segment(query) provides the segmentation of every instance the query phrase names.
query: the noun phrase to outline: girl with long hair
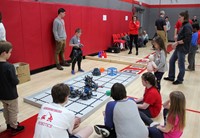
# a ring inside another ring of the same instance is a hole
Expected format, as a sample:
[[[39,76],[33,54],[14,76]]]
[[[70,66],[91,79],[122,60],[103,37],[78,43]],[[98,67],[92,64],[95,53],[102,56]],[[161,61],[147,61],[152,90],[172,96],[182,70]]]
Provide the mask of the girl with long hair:
[[[179,91],[172,91],[169,96],[169,100],[168,100],[163,104],[165,109],[168,111],[164,113],[166,113],[168,114],[166,120],[166,125],[164,126],[158,125],[160,126],[154,127],[149,127],[149,137],[154,138],[180,138],[183,132],[184,126],[185,128],[186,113],[185,111],[186,101],[185,97],[183,93]],[[169,109],[166,108],[168,107]]]
[[[167,72],[167,65],[166,61],[167,53],[165,46],[165,44],[163,40],[160,36],[156,36],[153,40],[153,41],[154,46],[156,50],[155,58],[154,56],[155,61],[154,61],[157,66],[158,67],[154,69],[155,74],[154,72],[154,74],[156,78],[158,90],[160,91],[161,87],[160,83],[164,73],[165,73],[166,70]]]

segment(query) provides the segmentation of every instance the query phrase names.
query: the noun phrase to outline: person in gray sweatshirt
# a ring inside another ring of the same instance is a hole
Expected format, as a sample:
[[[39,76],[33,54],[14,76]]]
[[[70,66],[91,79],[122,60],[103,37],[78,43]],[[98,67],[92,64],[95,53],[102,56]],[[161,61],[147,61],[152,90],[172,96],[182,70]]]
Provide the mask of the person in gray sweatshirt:
[[[65,27],[65,23],[63,19],[65,16],[65,9],[61,8],[59,9],[58,10],[58,16],[54,19],[53,26],[53,32],[55,40],[56,45],[55,52],[55,58],[56,66],[58,70],[63,70],[63,67],[61,66],[70,66],[70,63],[66,62],[65,59],[64,55],[66,44],[66,39],[67,37]],[[61,59],[61,63],[60,64],[59,55]]]

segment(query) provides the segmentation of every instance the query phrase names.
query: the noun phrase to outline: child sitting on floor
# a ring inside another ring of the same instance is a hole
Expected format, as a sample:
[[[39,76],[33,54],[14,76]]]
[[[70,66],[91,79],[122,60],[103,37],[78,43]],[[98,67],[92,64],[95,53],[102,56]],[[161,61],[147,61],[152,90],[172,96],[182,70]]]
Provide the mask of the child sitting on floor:
[[[93,131],[92,127],[88,126],[82,129],[75,133],[74,129],[78,127],[80,123],[80,119],[75,117],[74,113],[65,108],[64,105],[67,104],[70,92],[69,86],[63,83],[61,83],[56,85],[52,87],[51,94],[53,99],[53,103],[47,103],[43,104],[38,115],[38,116],[35,128],[34,138],[87,138],[91,135]]]

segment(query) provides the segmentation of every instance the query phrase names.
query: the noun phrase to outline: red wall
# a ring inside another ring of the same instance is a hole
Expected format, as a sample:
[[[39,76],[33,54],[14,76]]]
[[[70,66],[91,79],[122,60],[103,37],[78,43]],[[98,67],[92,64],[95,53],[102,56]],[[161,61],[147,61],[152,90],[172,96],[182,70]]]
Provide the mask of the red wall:
[[[131,12],[115,10],[99,8],[82,6],[68,5],[66,4],[50,3],[30,2],[15,0],[16,1],[0,0],[0,10],[3,16],[3,21],[6,31],[7,40],[11,42],[14,46],[13,50],[12,55],[9,61],[13,63],[16,62],[25,62],[30,64],[31,71],[37,69],[50,65],[55,64],[54,59],[54,42],[52,30],[53,19],[57,16],[57,12],[58,8],[62,7],[66,9],[66,15],[65,19],[67,34],[67,43],[65,55],[66,59],[69,59],[69,55],[71,51],[71,46],[70,48],[68,44],[70,39],[74,34],[75,29],[78,27],[82,28],[83,32],[81,40],[84,45],[83,51],[84,55],[86,55],[98,52],[98,51],[107,49],[112,43],[112,34],[115,33],[128,32],[128,22],[130,21],[125,21],[125,16],[129,16],[129,19],[131,19]],[[102,17],[104,14],[107,15],[107,21],[102,21]]]

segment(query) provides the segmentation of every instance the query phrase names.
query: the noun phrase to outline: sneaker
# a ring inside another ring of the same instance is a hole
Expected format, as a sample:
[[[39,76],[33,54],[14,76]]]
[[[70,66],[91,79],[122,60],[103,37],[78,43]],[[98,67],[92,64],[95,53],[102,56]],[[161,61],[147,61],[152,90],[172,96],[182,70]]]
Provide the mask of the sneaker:
[[[63,68],[60,64],[56,64],[56,68],[59,70],[63,70]]]
[[[173,81],[175,80],[173,79],[168,77],[164,77],[164,80]]]
[[[77,70],[80,72],[84,72],[85,71],[81,69]]]
[[[63,66],[70,66],[70,63],[66,62],[60,64]]]
[[[138,52],[136,52],[136,55],[138,55]]]
[[[132,54],[132,52],[130,50],[128,54]]]
[[[11,134],[14,135],[15,135],[23,131],[25,128],[24,126],[20,126],[18,125],[16,129],[12,128],[11,129]]]
[[[101,128],[96,125],[94,127],[95,132],[99,135],[101,135]]]
[[[102,127],[101,132],[101,133],[103,137],[107,137],[111,134],[110,133],[107,129],[103,128]]]
[[[111,134],[110,133],[106,128],[101,128],[96,125],[94,127],[95,132],[99,135],[102,135],[103,137],[107,137]]]
[[[159,125],[161,125],[157,122],[152,122],[150,125],[150,127],[155,127]]]
[[[172,83],[173,84],[175,85],[182,84],[182,81],[179,81],[177,80]]]
[[[75,71],[73,69],[71,72],[72,75],[75,75]]]

